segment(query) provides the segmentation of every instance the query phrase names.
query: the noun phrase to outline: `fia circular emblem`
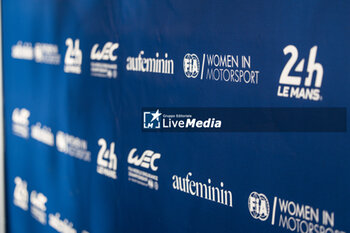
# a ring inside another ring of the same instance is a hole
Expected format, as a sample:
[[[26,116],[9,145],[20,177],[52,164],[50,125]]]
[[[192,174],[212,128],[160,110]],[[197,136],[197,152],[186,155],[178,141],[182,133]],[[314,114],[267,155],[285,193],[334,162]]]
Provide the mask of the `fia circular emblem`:
[[[200,69],[200,63],[198,58],[197,55],[188,53],[184,56],[183,65],[184,72],[187,78],[195,78],[198,76]]]
[[[270,210],[269,202],[267,198],[264,194],[260,194],[256,192],[252,192],[249,196],[248,201],[248,208],[250,213],[253,218],[263,221],[267,220]]]

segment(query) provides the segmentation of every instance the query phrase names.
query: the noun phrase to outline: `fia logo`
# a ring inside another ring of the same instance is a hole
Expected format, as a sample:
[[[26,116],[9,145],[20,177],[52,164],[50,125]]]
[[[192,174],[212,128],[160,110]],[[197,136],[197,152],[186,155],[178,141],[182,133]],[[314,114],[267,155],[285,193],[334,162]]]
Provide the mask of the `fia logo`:
[[[113,55],[116,54],[113,52],[119,48],[119,44],[117,43],[108,42],[103,46],[102,50],[97,48],[100,46],[98,45],[100,44],[95,44],[92,49],[91,52],[90,56],[91,60],[95,60],[100,61],[100,60],[109,61],[116,61],[117,59],[117,55]]]
[[[288,45],[283,49],[284,55],[292,54],[288,61],[281,73],[279,83],[277,95],[281,97],[301,99],[317,101],[322,100],[322,96],[320,94],[320,89],[322,84],[323,76],[323,68],[322,64],[316,62],[317,51],[318,47],[314,46],[310,49],[307,67],[306,70],[308,74],[304,81],[302,86],[302,77],[295,75],[290,75],[291,71],[294,73],[303,73],[305,65],[305,61],[304,57],[296,66],[295,65],[298,59],[298,49],[293,45]],[[315,76],[314,84],[312,87],[313,80]],[[292,70],[294,66],[294,70]]]
[[[267,198],[264,194],[260,194],[256,192],[252,192],[249,197],[248,200],[248,208],[250,213],[252,217],[256,219],[261,219],[259,220],[264,221],[268,218],[270,210],[269,202]]]
[[[14,197],[14,204],[19,207],[26,211],[27,209],[28,211],[28,197],[27,182],[23,180],[19,177],[16,177],[14,181],[15,181]]]
[[[198,75],[200,71],[200,62],[198,56],[195,54],[191,54],[187,53],[184,57],[183,62],[183,67],[186,77],[191,78],[196,78]]]
[[[162,113],[159,112],[159,109],[156,110],[158,111],[154,111],[144,112],[143,115],[143,128],[146,129],[160,129],[161,127],[161,117]]]
[[[141,156],[141,157],[138,155],[133,156],[137,150],[136,148],[133,148],[130,152],[128,156],[128,163],[136,166],[140,166],[147,169],[151,168],[151,170],[156,171],[158,170],[158,166],[155,165],[155,160],[157,160],[161,158],[161,154],[157,153],[155,153],[151,150],[145,150]]]
[[[79,48],[80,44],[80,40],[78,39],[75,40],[73,45],[73,41],[71,38],[67,38],[65,43],[66,43],[67,48],[65,56],[65,61],[64,72],[69,73],[73,73],[80,74],[81,72],[82,56],[82,52]]]
[[[107,143],[105,139],[101,138],[98,141],[98,145],[101,147],[98,153],[97,160],[97,171],[98,173],[109,177],[115,179],[117,178],[116,174],[117,166],[117,156],[114,151],[115,149],[115,143],[111,141],[110,148],[111,149],[107,149]]]

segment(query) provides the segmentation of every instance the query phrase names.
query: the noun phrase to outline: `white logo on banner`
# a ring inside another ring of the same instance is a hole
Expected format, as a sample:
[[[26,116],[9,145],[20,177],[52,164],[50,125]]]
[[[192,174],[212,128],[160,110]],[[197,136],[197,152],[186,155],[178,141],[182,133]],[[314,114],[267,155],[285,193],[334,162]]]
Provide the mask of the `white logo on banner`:
[[[280,97],[292,98],[309,100],[318,101],[322,100],[322,96],[320,94],[320,89],[322,84],[323,76],[323,68],[322,64],[316,62],[316,59],[318,47],[314,46],[310,49],[308,61],[306,70],[309,76],[305,77],[303,84],[302,81],[303,77],[299,75],[292,75],[293,73],[298,74],[303,73],[305,66],[305,58],[301,59],[297,64],[298,56],[298,49],[293,45],[288,45],[283,49],[284,55],[291,55],[280,76],[278,89],[277,94]],[[314,85],[312,86],[313,81],[314,81]]]
[[[50,146],[53,146],[54,144],[54,136],[52,132],[51,133],[51,128],[48,127],[44,125],[45,126],[41,126],[41,123],[37,122],[36,124],[31,126],[31,137],[34,139]]]
[[[29,121],[30,111],[24,108],[20,109],[19,108],[15,108],[12,114],[12,129],[14,134],[21,137],[26,138],[30,137],[29,136]]]
[[[11,51],[11,55],[13,58],[27,60],[35,60],[35,62],[48,64],[59,65],[60,63],[60,59],[61,57],[58,50],[58,46],[54,44],[42,43],[35,43],[34,48],[32,44],[33,43],[27,42],[18,41],[17,44],[12,46]]]
[[[270,210],[269,202],[267,198],[264,194],[260,194],[256,192],[252,192],[249,197],[248,200],[248,208],[250,213],[253,218],[263,221],[267,220],[268,216],[269,216]]]
[[[90,58],[92,62],[90,63],[90,67],[91,75],[96,77],[107,78],[116,78],[117,76],[117,64],[110,63],[116,61],[118,57],[116,54],[116,50],[120,47],[118,43],[107,42],[103,47],[102,49],[99,49],[99,44],[95,44],[92,49],[91,51]],[[92,61],[97,61],[95,62]]]
[[[309,205],[302,204],[276,197],[274,197],[272,209],[270,208],[269,201],[265,195],[257,192],[253,192],[249,195],[248,202],[248,209],[252,217],[259,220],[264,221],[268,219],[271,211],[271,225],[275,225],[280,228],[286,229],[292,232],[310,233],[312,232],[345,233],[345,231],[335,229],[335,213],[313,207]]]
[[[71,135],[63,132],[59,130],[56,134],[56,144],[57,150],[61,152],[69,155],[76,158],[89,162],[91,159],[91,154],[89,150],[88,152],[88,146],[87,141]]]
[[[184,73],[187,78],[191,78],[195,79],[200,74],[199,80],[203,80],[219,82],[230,83],[239,83],[253,85],[258,85],[259,79],[260,71],[253,68],[252,60],[253,60],[251,56],[240,55],[222,54],[202,54],[202,62],[200,62],[199,58],[196,54],[188,53],[184,55],[183,63],[183,67]]]
[[[143,128],[146,129],[160,129],[161,127],[161,118],[162,113],[159,112],[159,109],[158,109],[155,111],[149,112],[147,111],[143,113]]]
[[[107,149],[107,143],[105,139],[101,138],[98,141],[98,145],[101,147],[98,153],[97,160],[97,171],[98,173],[109,177],[113,179],[117,179],[116,169],[117,171],[117,156],[114,151],[115,149],[115,143],[111,141],[110,148],[111,149]]]
[[[30,196],[31,208],[31,212],[33,217],[38,221],[44,225],[46,224],[46,207],[45,205],[47,201],[47,197],[44,194],[40,193],[35,192],[37,191],[32,191]]]
[[[11,54],[12,58],[19,59],[29,60],[33,60],[34,55],[34,51],[32,45],[32,43],[28,42],[26,42],[18,41],[17,44],[12,46],[11,50]]]
[[[161,158],[161,154],[157,153],[155,153],[151,150],[147,150],[143,152],[141,156],[135,154],[137,150],[136,148],[133,148],[130,152],[128,156],[128,163],[137,167],[140,167],[154,171],[154,172],[158,170],[158,166],[155,164],[156,160],[160,159]],[[149,188],[152,189],[158,190],[158,176],[141,170],[140,169],[129,166],[128,171],[129,181],[136,183]]]
[[[155,153],[151,150],[147,150],[143,152],[142,156],[134,155],[137,150],[138,149],[134,148],[130,151],[128,158],[128,163],[136,166],[140,166],[147,169],[151,168],[153,171],[157,171],[158,169],[158,168],[155,164],[155,160],[162,158],[160,157],[162,156],[158,153]]]
[[[55,215],[51,214],[49,214],[49,220],[48,222],[51,227],[57,231],[61,233],[77,233],[77,230],[73,228],[73,223],[71,222],[67,219],[61,220],[60,217],[61,217],[60,213],[56,213]]]
[[[91,54],[91,59],[93,60],[102,61],[100,60],[107,61],[115,61],[117,60],[117,56],[114,52],[119,48],[119,44],[117,43],[108,42],[103,46],[102,50],[98,50],[99,44],[95,44],[92,49]]]
[[[34,49],[34,53],[35,61],[38,63],[43,63],[48,64],[59,65],[60,63],[60,59],[61,57],[58,50],[58,46],[54,44],[40,43],[36,43]]]
[[[67,38],[66,40],[66,44],[67,48],[65,56],[65,61],[64,72],[69,73],[81,74],[82,56],[82,52],[79,48],[80,44],[80,40],[78,39],[75,40],[73,44],[73,40],[71,38]]]
[[[224,183],[220,181],[220,186],[215,186],[210,178],[207,181],[207,183],[203,183],[195,180],[191,180],[192,172],[188,172],[186,177],[182,177],[175,175],[172,176],[173,184],[172,186],[174,190],[177,190],[188,194],[192,196],[196,196],[200,198],[215,202],[226,206],[233,207],[232,192],[224,188]]]
[[[137,57],[127,57],[126,62],[127,62],[126,69],[128,71],[144,72],[151,73],[172,74],[174,74],[174,62],[172,59],[168,59],[168,53],[164,53],[164,58],[161,58],[159,52],[156,52],[155,57],[151,57],[147,58],[142,56],[146,53],[142,50],[143,51],[140,51]]]
[[[189,53],[185,55],[183,61],[183,67],[186,77],[191,78],[196,78],[200,72],[200,62],[198,56],[195,54],[189,54]]]
[[[14,198],[14,204],[19,207],[26,211],[27,209],[28,211],[28,197],[27,182],[23,180],[19,177],[16,177],[14,181],[15,181]]]

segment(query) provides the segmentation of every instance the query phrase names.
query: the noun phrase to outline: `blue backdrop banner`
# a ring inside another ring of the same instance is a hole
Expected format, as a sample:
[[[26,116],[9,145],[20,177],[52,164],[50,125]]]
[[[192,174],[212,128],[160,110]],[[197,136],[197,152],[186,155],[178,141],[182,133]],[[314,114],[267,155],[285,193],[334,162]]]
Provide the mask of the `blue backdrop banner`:
[[[42,233],[51,232],[74,233],[200,232],[273,233],[277,232],[316,233],[350,233],[350,216],[348,200],[350,193],[350,135],[348,130],[350,99],[350,0],[267,0],[202,1],[166,0],[162,1],[134,0],[2,0],[3,43],[7,233]]]

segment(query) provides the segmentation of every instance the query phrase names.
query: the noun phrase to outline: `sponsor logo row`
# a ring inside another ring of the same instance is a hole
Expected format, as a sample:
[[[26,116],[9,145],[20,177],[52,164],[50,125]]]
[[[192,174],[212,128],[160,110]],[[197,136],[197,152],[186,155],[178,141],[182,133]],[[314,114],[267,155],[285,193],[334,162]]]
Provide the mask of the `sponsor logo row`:
[[[344,233],[346,232],[335,228],[335,213],[330,211],[314,207],[307,204],[303,204],[275,196],[272,203],[269,200],[265,194],[256,192],[252,192],[248,198],[248,208],[249,212],[254,219],[265,221],[270,220],[272,226],[288,230],[292,232],[311,233]]]
[[[93,45],[90,55],[90,72],[91,76],[102,78],[117,78],[117,66],[116,62],[118,57],[117,54],[117,50],[119,47],[119,43],[107,42],[101,46],[97,43]],[[41,63],[53,65],[60,65],[61,60],[61,56],[57,45],[44,43],[35,43],[34,45],[30,42],[26,42],[18,41],[17,44],[12,46],[11,52],[11,56],[16,59],[33,60],[38,63]],[[80,48],[80,40],[78,39],[74,40],[68,37],[65,42],[66,46],[67,46],[64,58],[64,73],[82,74],[82,69],[81,69],[83,58],[83,54]]]
[[[15,187],[13,195],[13,203],[18,207],[26,211],[30,208],[30,212],[33,218],[43,225],[47,224],[58,232],[65,233],[77,233],[78,231],[74,228],[74,224],[67,219],[63,219],[60,213],[56,212],[55,214],[51,213],[47,214],[47,209],[46,205],[49,199],[42,193],[35,190],[31,191],[29,196],[28,186],[27,182],[20,177],[16,176],[14,180],[15,184]],[[81,233],[89,233],[85,230],[82,230]]]
[[[248,211],[253,219],[264,221],[270,221],[271,226],[278,228],[287,230],[291,232],[312,233],[345,233],[345,231],[337,229],[335,223],[335,213],[306,204],[304,204],[282,198],[276,196],[269,200],[265,194],[252,191],[248,197]],[[34,190],[29,194],[26,181],[19,177],[15,177],[15,186],[13,200],[14,205],[26,211],[30,208],[30,212],[33,218],[45,226],[48,218],[48,225],[59,232],[68,233],[75,233],[78,231],[74,227],[73,223],[67,219],[61,220],[61,214],[56,212],[55,214],[49,213],[47,218],[47,206],[48,199],[44,194]],[[224,188],[223,182],[217,187],[213,185],[211,179],[208,179],[207,182],[200,182],[192,179],[192,173],[188,172],[187,176],[181,177],[174,174],[172,178],[173,182],[172,186],[174,190],[180,191],[193,196],[233,208],[233,201],[232,192]],[[145,154],[153,154],[151,151]],[[82,233],[89,233],[83,230]]]
[[[41,124],[40,122],[30,125],[29,119],[30,115],[30,111],[24,108],[21,109],[15,108],[12,114],[12,130],[13,134],[26,139],[30,137],[42,143],[52,147],[56,145],[57,151],[86,162],[91,162],[91,153],[88,148],[88,143],[86,140],[62,131],[57,131],[55,135],[49,127]],[[132,148],[129,153],[127,161],[128,163],[128,180],[151,189],[158,190],[158,176],[154,173],[158,170],[157,161],[162,155],[151,150],[146,150],[140,154],[137,150],[137,148]],[[112,142],[108,143],[104,138],[100,138],[97,142],[99,149],[97,156],[97,164],[96,171],[97,173],[113,179],[117,179],[117,171],[118,159],[115,151],[116,143]]]
[[[91,154],[88,150],[87,141],[61,131],[58,131],[55,136],[50,127],[43,125],[39,122],[37,122],[30,126],[29,118],[30,116],[30,111],[24,108],[21,109],[15,108],[12,114],[12,132],[16,135],[23,138],[29,138],[29,136],[34,139],[49,146],[54,146],[56,141],[57,150],[61,152],[85,161],[91,161]]]
[[[247,55],[240,55],[208,53],[198,54],[190,53],[186,53],[183,58],[183,76],[192,80],[209,81],[227,83],[240,83],[246,85],[259,85],[261,78],[261,71],[253,67],[253,60],[251,56]],[[301,51],[304,53],[308,52],[308,57],[300,58],[298,48],[293,45],[288,45],[283,50],[283,54],[289,58],[284,67],[282,67],[276,91],[278,97],[286,98],[301,99],[313,101],[321,101],[323,98],[321,91],[324,70],[322,64],[316,61],[317,59],[318,46],[314,46],[308,51]],[[175,74],[175,62],[167,52],[163,53],[157,52],[149,55],[145,54],[144,50],[140,50],[137,55],[127,56],[125,68],[126,72],[136,72],[160,74],[165,77],[173,77]],[[117,63],[118,55],[119,43],[115,42],[107,42],[104,44],[94,44],[91,49],[90,54],[90,75],[95,77],[113,79],[117,78],[118,74],[118,67]],[[44,43],[33,43],[19,41],[17,44],[12,46],[11,54],[13,58],[18,59],[33,60],[38,63],[43,63],[55,65],[60,65],[61,56],[57,45]],[[81,74],[82,70],[83,53],[80,47],[80,39],[66,38],[66,49],[64,59],[64,72],[68,73]]]
[[[335,221],[335,213],[330,211],[314,207],[307,204],[303,204],[277,196],[269,197],[262,193],[252,191],[248,197],[247,208],[252,218],[260,221],[269,222],[272,226],[285,229],[292,232],[311,233],[346,233],[338,228]],[[230,189],[226,187],[223,181],[216,182],[210,178],[206,180],[197,180],[192,172],[187,172],[187,174],[175,174],[169,177],[168,184],[176,191],[201,199],[231,208],[234,208],[235,197]],[[127,157],[127,162],[128,180],[131,182],[153,190],[159,190],[158,163],[162,156],[161,153],[151,150],[147,150],[139,152],[137,148],[132,148]],[[116,180],[117,176],[118,157],[115,152],[116,144],[115,142],[108,143],[104,138],[100,138],[97,142],[99,149],[97,155],[96,168],[96,172],[111,179]],[[56,142],[57,150],[70,156],[90,162],[91,158],[86,141],[66,133],[59,131],[56,134]],[[29,138],[29,120],[30,112],[25,109],[15,109],[13,113],[13,133],[18,136],[25,138]],[[31,212],[33,217],[42,224],[46,224],[46,206],[47,198],[45,195],[34,190],[30,196]],[[16,187],[14,193],[14,204],[24,210],[28,210],[28,199],[27,182],[16,176],[15,181]],[[31,137],[49,146],[53,146],[55,140],[50,128],[43,126],[43,128],[39,122],[31,126]],[[60,232],[76,232],[72,224],[66,219],[60,221],[60,213],[49,214],[49,225]],[[155,112],[153,117],[158,117]]]

